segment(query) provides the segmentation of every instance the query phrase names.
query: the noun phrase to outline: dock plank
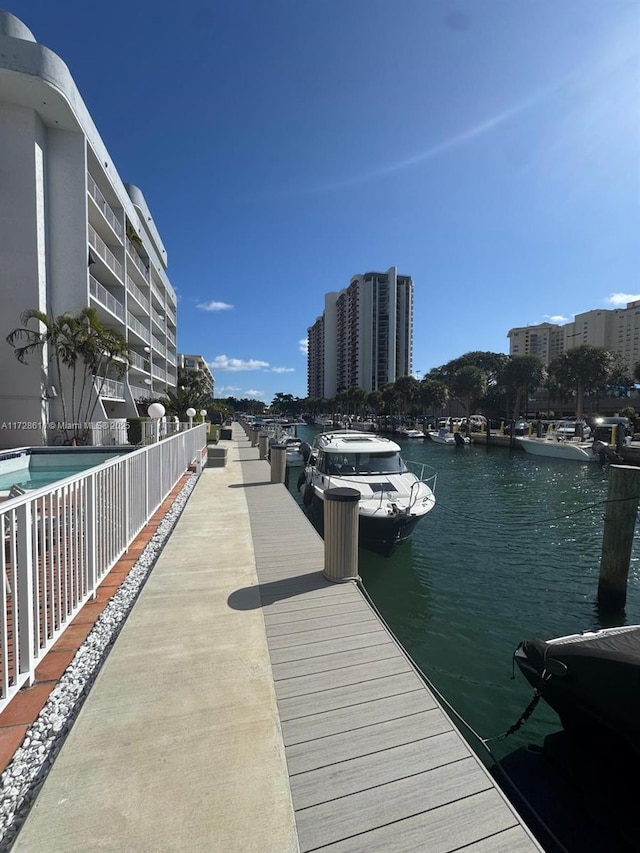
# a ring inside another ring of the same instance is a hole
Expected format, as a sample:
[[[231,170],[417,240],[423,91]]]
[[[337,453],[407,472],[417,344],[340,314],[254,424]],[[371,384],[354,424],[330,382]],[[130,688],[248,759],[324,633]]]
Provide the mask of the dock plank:
[[[333,584],[323,577],[324,544],[285,487],[270,483],[268,463],[251,459],[258,449],[243,450],[242,475],[246,489],[263,613],[301,850],[340,853],[412,853],[417,850],[441,853],[464,849],[471,853],[529,853],[541,849],[502,794],[355,583]]]

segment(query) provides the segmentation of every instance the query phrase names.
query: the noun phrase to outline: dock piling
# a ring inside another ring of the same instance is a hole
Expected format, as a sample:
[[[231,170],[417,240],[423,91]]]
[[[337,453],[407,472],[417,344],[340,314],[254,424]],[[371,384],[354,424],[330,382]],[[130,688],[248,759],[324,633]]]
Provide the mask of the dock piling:
[[[282,444],[275,444],[271,446],[270,457],[271,483],[285,483],[286,477],[286,445]]]
[[[340,487],[326,490],[324,494],[324,575],[328,580],[338,583],[358,579],[358,505],[361,494],[356,489]]]
[[[626,600],[628,575],[640,492],[640,468],[627,465],[611,465],[609,469],[609,484],[605,514],[602,550],[598,591],[598,606],[608,612],[624,610]]]
[[[267,457],[268,448],[269,444],[269,437],[268,433],[264,432],[260,432],[258,438],[259,458],[264,461]]]

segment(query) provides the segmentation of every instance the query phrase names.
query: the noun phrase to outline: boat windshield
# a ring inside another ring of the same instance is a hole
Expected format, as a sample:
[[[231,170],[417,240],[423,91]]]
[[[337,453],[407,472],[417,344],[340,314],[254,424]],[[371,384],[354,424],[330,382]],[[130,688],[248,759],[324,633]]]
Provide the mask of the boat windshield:
[[[369,474],[382,474],[403,473],[408,470],[399,452],[395,451],[380,453],[327,453],[325,458],[326,474],[343,475],[354,474],[358,475]]]

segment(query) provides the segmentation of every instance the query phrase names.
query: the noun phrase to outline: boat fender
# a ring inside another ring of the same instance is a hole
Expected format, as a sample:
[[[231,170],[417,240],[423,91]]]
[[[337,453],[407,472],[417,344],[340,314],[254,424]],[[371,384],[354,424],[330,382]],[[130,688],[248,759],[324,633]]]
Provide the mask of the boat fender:
[[[308,507],[312,502],[314,491],[312,483],[308,482],[306,486],[303,495],[303,501],[304,505]]]

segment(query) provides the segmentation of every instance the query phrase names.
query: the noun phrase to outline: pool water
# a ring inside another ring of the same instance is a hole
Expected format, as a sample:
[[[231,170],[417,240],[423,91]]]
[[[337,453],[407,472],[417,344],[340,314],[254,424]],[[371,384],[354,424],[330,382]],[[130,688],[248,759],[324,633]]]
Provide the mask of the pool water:
[[[81,472],[89,467],[95,467],[95,462],[88,466],[84,464],[75,466],[55,467],[50,467],[39,469],[22,469],[4,474],[0,474],[0,491],[9,491],[14,484],[29,490],[36,489],[55,482]]]

